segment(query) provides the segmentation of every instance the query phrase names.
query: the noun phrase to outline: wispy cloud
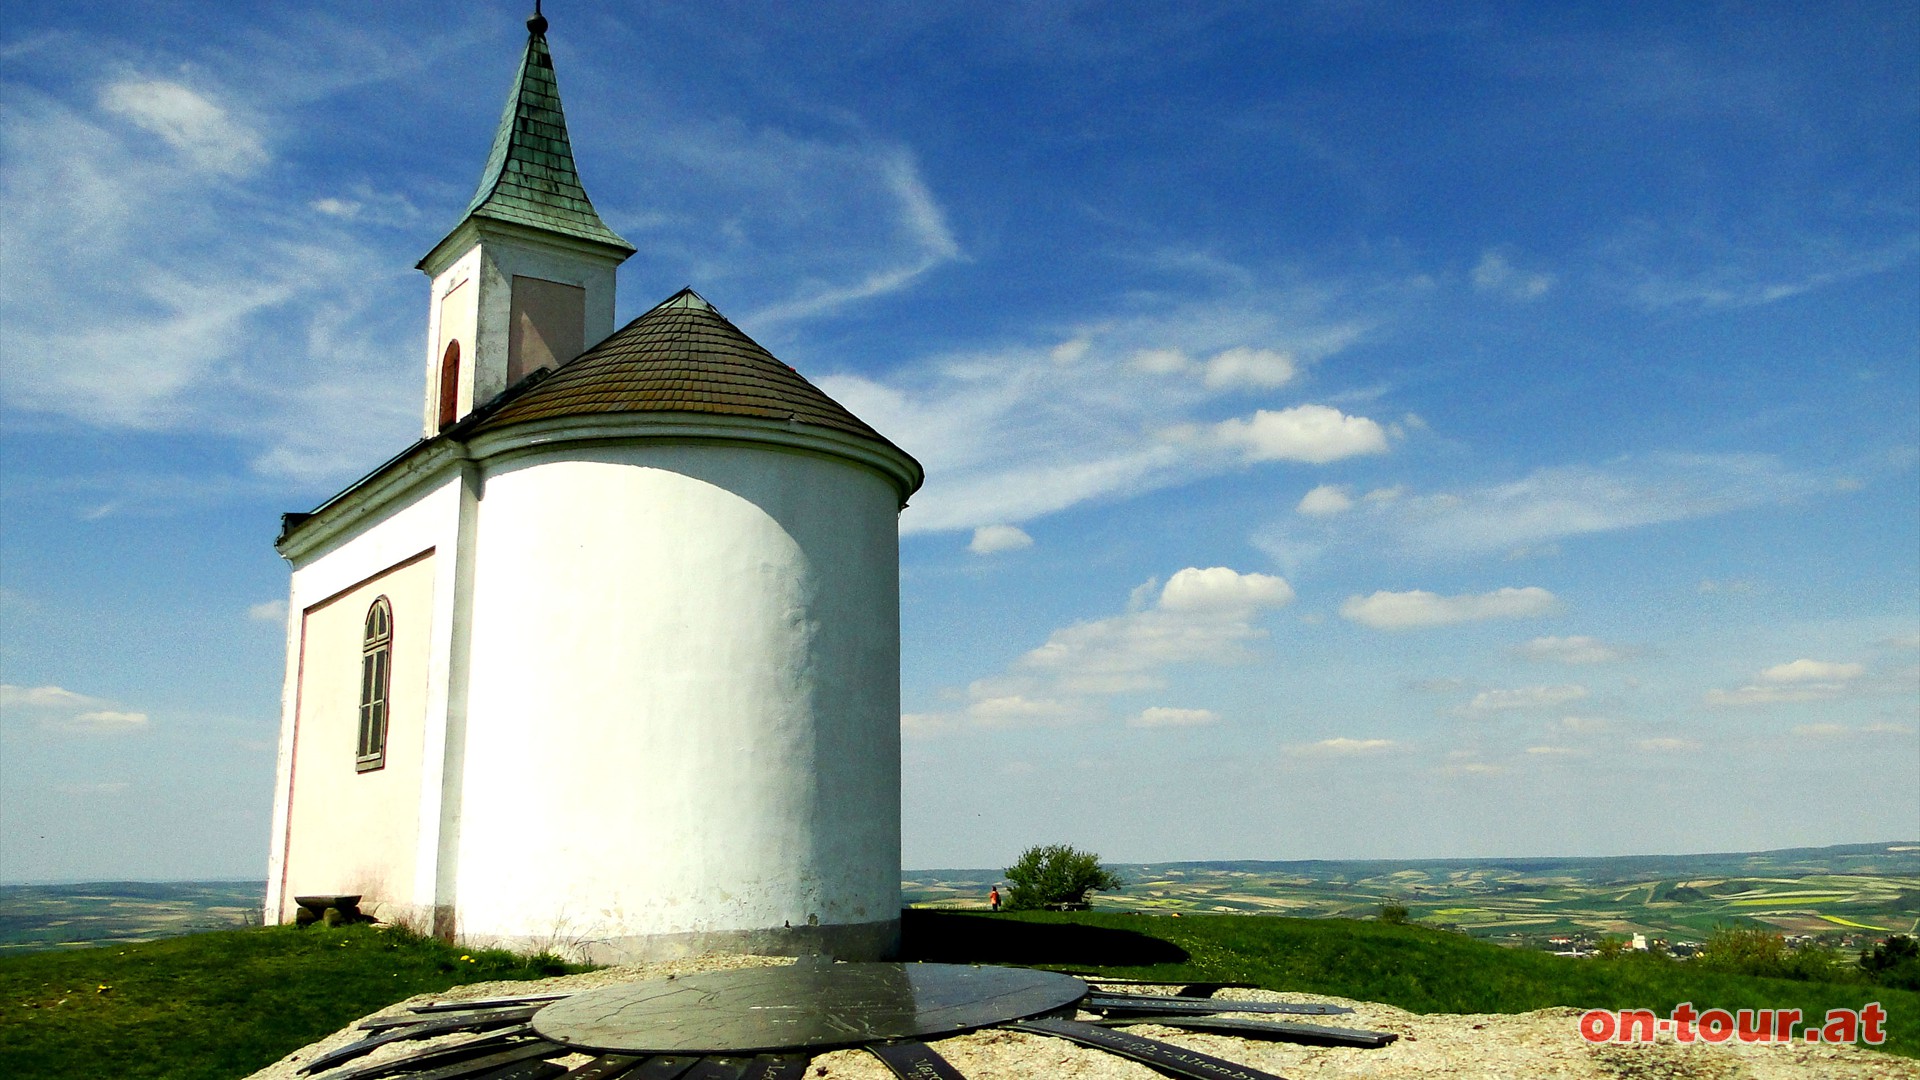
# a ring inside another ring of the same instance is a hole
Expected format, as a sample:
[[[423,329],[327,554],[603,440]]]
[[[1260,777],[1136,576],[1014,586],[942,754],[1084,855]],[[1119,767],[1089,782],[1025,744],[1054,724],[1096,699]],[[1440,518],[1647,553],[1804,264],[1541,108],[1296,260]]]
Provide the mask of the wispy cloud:
[[[1395,740],[1380,738],[1333,737],[1306,744],[1297,744],[1289,748],[1290,752],[1305,755],[1350,756],[1370,755],[1405,749],[1403,745]]]
[[[1530,301],[1545,295],[1554,285],[1554,276],[1544,272],[1522,270],[1515,266],[1503,252],[1488,249],[1470,274],[1473,285],[1478,291],[1511,300]]]
[[[1340,613],[1344,618],[1375,629],[1399,630],[1440,626],[1497,619],[1530,618],[1552,614],[1560,609],[1559,600],[1549,591],[1536,585],[1522,588],[1508,587],[1482,594],[1442,596],[1421,589],[1402,592],[1378,591],[1368,596],[1350,596],[1341,606]]]
[[[1610,645],[1590,636],[1547,636],[1535,638],[1513,648],[1514,654],[1528,660],[1578,665],[1598,664],[1618,661],[1628,656],[1630,651],[1622,647]]]
[[[144,730],[149,719],[146,713],[112,708],[109,701],[53,685],[29,687],[0,683],[0,709],[22,712],[34,716],[43,729],[57,732],[87,734],[122,734]]]
[[[1160,707],[1148,707],[1128,720],[1129,725],[1136,727],[1187,727],[1214,724],[1220,719],[1214,711],[1203,709]]]
[[[1161,309],[1151,314],[1099,319],[1063,335],[1000,349],[948,356],[902,368],[885,378],[841,374],[818,378],[823,389],[876,427],[894,436],[928,468],[928,484],[901,518],[904,533],[1017,523],[1089,501],[1125,497],[1253,465],[1320,464],[1390,451],[1393,432],[1379,421],[1320,403],[1279,403],[1222,418],[1222,405],[1243,399],[1257,369],[1274,373],[1281,352],[1302,368],[1332,354],[1296,342],[1317,340],[1324,351],[1361,333],[1316,289],[1294,295],[1261,295]],[[1141,356],[1172,357],[1158,369]],[[1236,371],[1209,381],[1201,371]],[[1186,356],[1212,356],[1212,362],[1187,361]]]
[[[164,78],[128,75],[68,101],[24,90],[0,103],[0,148],[11,163],[0,177],[0,247],[16,254],[18,274],[0,301],[15,361],[0,378],[0,403],[101,428],[235,435],[257,447],[256,469],[310,483],[333,479],[377,461],[404,439],[414,414],[412,336],[367,313],[383,281],[402,277],[403,267],[375,268],[368,249],[337,228],[289,229],[287,223],[312,216],[273,191],[268,118],[243,115],[232,105],[244,92],[201,79],[190,85]]]
[[[1785,466],[1774,456],[1762,454],[1656,454],[1615,460],[1603,466],[1572,465],[1538,469],[1521,479],[1429,494],[1405,493],[1395,499],[1363,500],[1349,513],[1309,519],[1298,515],[1276,521],[1257,539],[1261,546],[1276,553],[1369,545],[1419,557],[1457,557],[1536,549],[1565,538],[1706,517],[1758,506],[1783,504],[1832,492],[1831,482]]]
[[[1554,709],[1589,696],[1587,688],[1576,684],[1531,686],[1507,689],[1493,689],[1479,692],[1466,704],[1457,710],[1460,715],[1474,717],[1513,711],[1540,711]]]

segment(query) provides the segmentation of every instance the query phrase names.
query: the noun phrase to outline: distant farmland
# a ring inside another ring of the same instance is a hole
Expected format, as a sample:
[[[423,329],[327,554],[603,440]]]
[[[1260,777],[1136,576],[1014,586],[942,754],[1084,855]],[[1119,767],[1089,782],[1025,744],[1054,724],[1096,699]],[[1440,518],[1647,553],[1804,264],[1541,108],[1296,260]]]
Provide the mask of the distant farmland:
[[[1583,859],[1237,862],[1114,864],[1129,886],[1117,893],[1096,896],[1097,910],[1291,915],[1301,917],[1367,917],[1389,900],[1405,904],[1415,920],[1513,944],[1548,947],[1552,939],[1641,934],[1674,942],[1703,939],[1717,925],[1761,927],[1845,945],[1920,929],[1920,841],[1752,853]],[[129,942],[258,924],[264,895],[263,881],[0,886],[0,954]],[[983,907],[1000,869],[909,871],[903,875],[903,899],[910,905],[934,908]]]
[[[1543,946],[1548,938],[1642,934],[1671,941],[1701,940],[1716,926],[1764,927],[1788,934],[1820,936],[1836,943],[1920,930],[1920,842],[1728,854],[1575,859],[1384,861],[1214,862],[1112,865],[1130,884],[1118,893],[1097,895],[1096,910],[1269,914],[1303,917],[1365,917],[1388,901],[1403,903],[1416,921],[1455,928],[1477,936]],[[987,889],[1000,879],[998,869],[909,872],[904,888],[908,903],[930,907],[983,907]]]

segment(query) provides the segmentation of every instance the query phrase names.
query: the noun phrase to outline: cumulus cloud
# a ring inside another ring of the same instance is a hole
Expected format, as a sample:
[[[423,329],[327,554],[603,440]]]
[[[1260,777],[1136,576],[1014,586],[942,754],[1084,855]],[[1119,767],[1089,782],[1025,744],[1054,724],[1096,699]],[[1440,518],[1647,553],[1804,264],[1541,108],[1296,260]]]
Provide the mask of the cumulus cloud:
[[[1016,526],[1000,524],[979,527],[974,532],[968,547],[973,554],[986,555],[1031,547],[1034,541],[1030,535]]]
[[[1296,506],[1296,511],[1301,514],[1319,517],[1331,516],[1345,512],[1352,508],[1353,501],[1340,486],[1332,485],[1320,485],[1307,492]]]
[[[1342,756],[1366,755],[1401,749],[1401,744],[1394,740],[1383,738],[1368,738],[1334,737],[1292,747],[1293,752],[1303,754]]]
[[[1258,379],[1277,380],[1282,354],[1301,371],[1361,337],[1359,323],[1336,312],[1324,290],[1301,288],[1238,293],[1215,299],[1124,313],[1093,312],[1063,340],[1058,330],[978,351],[937,356],[897,366],[886,377],[807,372],[822,389],[902,445],[927,467],[928,483],[901,517],[902,534],[1024,522],[1086,502],[1129,497],[1256,465],[1321,464],[1388,449],[1387,429],[1379,421],[1324,405],[1271,404],[1248,412],[1222,413],[1220,399]]]
[[[1250,462],[1283,461],[1323,464],[1355,456],[1387,453],[1388,447],[1386,432],[1379,423],[1365,417],[1347,415],[1329,406],[1309,404],[1276,411],[1257,410],[1251,418],[1222,420],[1210,430],[1220,444],[1240,449]]]
[[[1536,638],[1514,648],[1515,654],[1525,659],[1579,665],[1606,663],[1623,659],[1627,654],[1624,649],[1606,644],[1595,638],[1587,636],[1547,636]]]
[[[1293,599],[1293,590],[1283,578],[1257,573],[1241,574],[1225,567],[1183,569],[1169,579],[1151,608],[1059,629],[1015,664],[1018,670],[1043,674],[1065,690],[1078,693],[1112,693],[1154,688],[1163,685],[1160,671],[1175,664],[1240,662],[1252,657],[1247,644],[1268,637],[1253,621],[1261,611],[1284,606]]]
[[[1780,684],[1823,683],[1844,682],[1858,677],[1866,671],[1863,664],[1822,661],[1803,658],[1767,668],[1759,672],[1759,679],[1765,682]]]
[[[1826,661],[1803,658],[1769,667],[1759,672],[1752,683],[1733,689],[1712,689],[1706,693],[1706,702],[1711,706],[1734,707],[1812,701],[1834,698],[1847,693],[1866,670],[1863,664]]]
[[[1340,613],[1344,618],[1375,629],[1394,630],[1429,627],[1495,619],[1526,618],[1548,615],[1559,610],[1559,601],[1551,592],[1541,587],[1506,588],[1475,595],[1442,596],[1422,590],[1400,592],[1378,591],[1366,597],[1350,596],[1341,606]]]
[[[1182,727],[1212,724],[1218,721],[1218,715],[1211,710],[1162,707],[1150,707],[1128,720],[1129,725],[1136,727]]]
[[[1107,715],[1102,697],[1165,687],[1167,670],[1181,665],[1246,663],[1257,656],[1252,647],[1269,636],[1256,622],[1262,615],[1291,603],[1294,592],[1283,578],[1259,573],[1241,573],[1225,567],[1186,568],[1172,575],[1163,586],[1155,579],[1135,589],[1126,612],[1057,629],[1042,644],[1018,658],[1007,672],[974,681],[967,689],[968,703],[950,712],[909,714],[902,721],[903,732],[919,735],[967,726],[998,727],[1083,722]],[[1128,724],[1139,727],[1196,726],[1218,721],[1212,711],[1155,706],[1129,717]]]
[[[1587,697],[1589,692],[1584,686],[1569,684],[1533,686],[1505,689],[1494,689],[1480,692],[1457,711],[1462,715],[1478,716],[1511,711],[1534,711],[1552,709]]]

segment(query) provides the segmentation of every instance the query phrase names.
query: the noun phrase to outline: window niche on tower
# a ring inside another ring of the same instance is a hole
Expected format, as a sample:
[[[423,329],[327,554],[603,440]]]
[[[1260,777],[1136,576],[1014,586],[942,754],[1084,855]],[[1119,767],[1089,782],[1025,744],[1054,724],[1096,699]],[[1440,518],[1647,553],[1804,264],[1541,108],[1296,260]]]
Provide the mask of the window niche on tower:
[[[438,430],[444,430],[456,421],[458,414],[458,402],[460,355],[460,344],[457,339],[448,341],[441,359],[438,383]]]
[[[517,275],[512,278],[508,366],[506,382],[509,387],[533,371],[566,362],[585,350],[585,290],[581,287]]]
[[[366,772],[383,768],[388,723],[390,674],[392,650],[392,615],[390,601],[382,595],[370,606],[364,624],[360,702],[356,764],[357,771]]]

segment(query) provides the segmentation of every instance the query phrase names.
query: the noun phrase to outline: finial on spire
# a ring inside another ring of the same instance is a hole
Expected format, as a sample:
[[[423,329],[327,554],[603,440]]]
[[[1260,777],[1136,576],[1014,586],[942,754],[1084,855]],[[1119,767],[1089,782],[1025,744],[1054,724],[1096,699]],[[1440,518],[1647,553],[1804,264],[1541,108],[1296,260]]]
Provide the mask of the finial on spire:
[[[549,25],[548,21],[541,12],[541,0],[535,0],[534,12],[528,19],[526,24],[531,34],[535,36],[543,36]]]

